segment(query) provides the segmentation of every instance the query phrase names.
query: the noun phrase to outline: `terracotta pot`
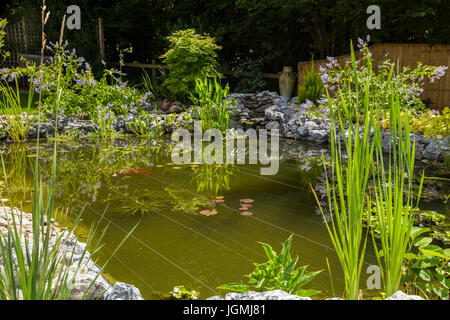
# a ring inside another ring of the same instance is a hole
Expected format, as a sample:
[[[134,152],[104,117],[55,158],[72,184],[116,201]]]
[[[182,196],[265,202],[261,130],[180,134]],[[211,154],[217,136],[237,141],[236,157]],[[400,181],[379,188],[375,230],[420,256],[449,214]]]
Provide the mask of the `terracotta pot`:
[[[293,68],[288,66],[283,66],[283,72],[278,73],[280,74],[279,81],[280,95],[287,98],[289,100],[292,96],[292,92],[295,84],[296,78],[296,74],[293,70]]]

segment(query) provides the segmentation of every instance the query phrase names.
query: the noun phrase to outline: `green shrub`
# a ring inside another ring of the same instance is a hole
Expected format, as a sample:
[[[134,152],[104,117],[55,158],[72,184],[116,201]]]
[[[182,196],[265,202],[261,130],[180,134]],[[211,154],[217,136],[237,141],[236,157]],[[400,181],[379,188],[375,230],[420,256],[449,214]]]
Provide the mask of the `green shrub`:
[[[261,264],[255,264],[256,268],[251,274],[247,276],[249,279],[249,285],[241,283],[232,283],[220,286],[218,289],[229,290],[229,291],[242,292],[249,290],[262,291],[267,291],[280,289],[292,294],[300,296],[312,296],[321,292],[311,289],[302,289],[303,286],[315,278],[322,271],[311,272],[307,272],[307,266],[303,266],[295,269],[299,257],[292,259],[290,250],[292,239],[292,234],[283,244],[281,252],[278,255],[269,244],[261,243],[269,260]]]
[[[222,48],[215,44],[215,39],[205,35],[200,35],[196,33],[194,29],[187,29],[178,31],[169,36],[170,46],[169,50],[161,57],[169,69],[169,77],[165,80],[164,85],[173,95],[176,99],[184,100],[188,92],[193,90],[195,85],[195,81],[207,77],[215,77],[219,76],[217,69],[218,65],[216,61],[217,56],[216,51]]]
[[[324,92],[324,87],[320,77],[320,74],[314,70],[314,63],[312,60],[311,68],[304,76],[304,81],[303,85],[298,87],[298,103],[300,104],[304,103],[308,100],[315,104],[317,100],[321,99],[322,95]]]

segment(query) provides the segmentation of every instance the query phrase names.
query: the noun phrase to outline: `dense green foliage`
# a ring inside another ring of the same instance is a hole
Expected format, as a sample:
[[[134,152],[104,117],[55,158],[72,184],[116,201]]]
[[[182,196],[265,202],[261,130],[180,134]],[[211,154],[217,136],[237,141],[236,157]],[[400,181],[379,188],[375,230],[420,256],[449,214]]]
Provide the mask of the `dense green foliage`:
[[[164,63],[169,67],[169,75],[165,80],[163,84],[172,94],[175,97],[183,101],[187,93],[194,89],[196,80],[208,77],[215,77],[220,76],[217,70],[218,65],[216,61],[217,55],[216,51],[221,48],[215,44],[214,38],[197,34],[194,29],[187,29],[178,31],[169,36],[170,45],[169,49],[162,57]]]
[[[364,99],[359,105],[355,100],[346,98],[352,96],[359,88],[358,74],[356,70],[355,59],[352,43],[351,51],[355,87],[347,86],[339,90],[339,104],[344,107],[340,111],[331,100],[327,89],[327,94],[331,123],[331,175],[333,179],[326,178],[327,201],[328,209],[331,214],[331,221],[326,223],[327,229],[337,254],[343,271],[345,283],[345,298],[351,300],[357,300],[359,296],[360,281],[363,263],[366,251],[367,237],[364,233],[363,226],[364,210],[368,193],[368,181],[374,154],[374,145],[369,142],[371,129],[375,128],[373,109],[368,98],[369,76],[361,83],[361,87],[366,89]],[[352,116],[356,116],[355,127],[349,125],[346,129],[344,125]],[[343,133],[343,146],[337,132],[338,129]],[[323,157],[324,168],[327,173],[325,157]],[[323,210],[316,195],[316,199],[323,214]],[[371,72],[370,63],[368,63],[369,72]],[[346,159],[342,154],[346,153]]]
[[[292,294],[300,296],[312,296],[320,292],[312,289],[302,289],[303,286],[314,279],[321,271],[307,272],[307,266],[296,268],[298,257],[292,259],[290,249],[292,241],[292,235],[283,243],[281,252],[279,254],[273,250],[271,246],[261,242],[268,259],[267,263],[255,264],[256,268],[248,277],[248,285],[244,284],[240,282],[223,285],[217,288],[230,291],[241,292],[249,290],[260,291],[268,291],[280,289]]]
[[[55,142],[53,154],[50,189],[45,191],[40,174],[39,160],[35,162],[33,199],[32,208],[32,235],[24,235],[24,223],[22,214],[12,214],[11,219],[7,218],[8,226],[7,237],[0,233],[0,255],[2,259],[2,266],[0,270],[0,300],[68,300],[79,274],[81,274],[83,269],[88,267],[88,247],[93,255],[102,247],[102,240],[107,229],[99,230],[101,219],[90,230],[86,240],[86,245],[79,254],[79,260],[75,259],[76,246],[69,248],[65,247],[66,237],[73,233],[81,219],[82,211],[67,232],[55,232],[54,225],[49,223],[54,217],[59,222],[64,223],[62,212],[54,211],[55,183],[57,162]],[[137,226],[125,236],[102,267],[107,265],[112,257],[128,238]],[[100,276],[100,272],[93,278],[89,279],[87,288],[82,294],[82,300],[86,297],[95,281]],[[39,140],[37,144],[36,158],[39,159]],[[17,212],[17,208],[10,207],[11,212]],[[5,175],[5,182],[9,181]]]
[[[406,261],[403,270],[403,274],[401,280],[406,292],[410,294],[419,294],[429,299],[438,298],[445,300],[449,300],[450,280],[450,269],[449,265],[450,257],[450,248],[444,249],[437,245],[432,243],[433,239],[429,234],[430,228],[425,228],[413,227],[410,238],[409,247],[409,252],[405,255]]]

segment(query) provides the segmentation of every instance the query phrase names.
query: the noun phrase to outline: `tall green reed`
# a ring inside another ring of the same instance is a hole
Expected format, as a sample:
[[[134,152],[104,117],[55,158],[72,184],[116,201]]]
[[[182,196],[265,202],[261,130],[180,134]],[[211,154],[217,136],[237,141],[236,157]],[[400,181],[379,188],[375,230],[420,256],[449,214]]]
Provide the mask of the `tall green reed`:
[[[327,89],[331,123],[331,182],[327,175],[326,181],[328,204],[328,208],[332,218],[330,222],[326,222],[327,229],[337,254],[344,274],[345,286],[345,299],[358,300],[360,279],[367,243],[367,232],[364,236],[363,219],[363,213],[367,198],[367,186],[373,159],[374,146],[370,142],[371,131],[374,126],[373,109],[369,102],[368,90],[370,77],[367,77],[364,86],[366,87],[364,101],[352,100],[343,97],[352,95],[343,92],[350,93],[354,90],[358,91],[359,78],[356,69],[354,50],[351,44],[351,54],[355,87],[342,88],[338,92],[345,112],[336,112]],[[341,139],[337,132],[339,126],[345,146],[341,146]],[[350,120],[356,114],[356,122],[353,127]],[[323,215],[324,213],[317,196],[313,191]],[[368,67],[371,71],[371,63],[369,59]],[[324,158],[324,170],[327,171]],[[348,128],[344,125],[347,119]],[[361,119],[361,111],[363,111],[363,119]],[[362,103],[363,110],[359,109]]]
[[[234,100],[225,100],[229,92],[229,88],[228,83],[223,89],[217,78],[211,79],[206,78],[202,80],[196,79],[195,94],[190,93],[190,98],[196,107],[194,109],[197,119],[201,120],[204,131],[205,130],[213,128],[218,129],[224,132],[228,129],[229,117],[228,108],[230,105],[234,109]]]
[[[413,208],[418,206],[423,184],[424,176],[423,173],[417,195],[417,201],[414,205],[413,177],[414,173],[415,151],[415,139],[411,144],[409,124],[409,114],[406,109],[403,120],[400,111],[400,101],[397,87],[392,83],[390,95],[390,113],[389,118],[390,128],[389,157],[386,167],[383,161],[383,152],[381,131],[378,124],[375,132],[374,143],[376,147],[376,166],[373,166],[374,186],[374,193],[376,204],[376,213],[379,223],[379,246],[372,230],[372,236],[377,259],[382,275],[385,293],[389,296],[395,293],[399,288],[402,275],[402,267],[404,263],[410,237],[415,218],[415,212]]]

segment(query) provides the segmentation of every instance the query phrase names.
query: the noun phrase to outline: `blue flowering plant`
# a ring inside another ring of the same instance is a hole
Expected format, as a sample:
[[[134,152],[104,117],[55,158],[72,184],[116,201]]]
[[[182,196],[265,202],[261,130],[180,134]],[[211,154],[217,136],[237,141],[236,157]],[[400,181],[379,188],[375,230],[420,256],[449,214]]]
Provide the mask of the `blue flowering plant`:
[[[342,65],[333,57],[327,57],[328,61],[325,66],[320,66],[321,79],[324,86],[331,94],[332,103],[335,105],[337,110],[344,111],[345,106],[341,105],[341,95],[351,94],[351,97],[344,97],[346,102],[350,99],[355,102],[364,102],[365,90],[369,91],[369,101],[382,110],[388,110],[390,102],[386,94],[390,81],[394,84],[399,93],[400,105],[403,110],[407,109],[413,112],[420,112],[426,107],[420,98],[425,81],[428,80],[432,83],[442,77],[447,70],[447,66],[428,66],[418,62],[415,68],[405,67],[400,69],[387,57],[380,65],[376,66],[372,65],[373,60],[368,45],[370,38],[369,35],[365,41],[359,37],[357,47],[359,51],[355,60],[349,59]],[[325,95],[317,102],[321,105],[326,106],[328,102]],[[349,87],[355,88],[356,81],[359,90],[339,90]],[[366,89],[363,84],[367,81],[367,77],[370,77],[369,82],[371,86]]]
[[[118,70],[106,68],[106,64],[103,60],[104,69],[102,77],[97,81],[90,65],[83,57],[78,57],[75,49],[69,50],[67,40],[64,44],[50,43],[45,49],[53,55],[46,62],[41,73],[39,67],[30,61],[25,61],[26,66],[12,69],[1,69],[0,74],[3,80],[12,81],[17,77],[27,77],[33,89],[37,92],[41,92],[43,97],[43,115],[60,115],[80,117],[87,117],[96,122],[99,118],[99,114],[109,119],[121,115],[136,113],[140,110],[152,108],[151,98],[152,92],[143,92],[130,86],[121,80],[122,73]]]

